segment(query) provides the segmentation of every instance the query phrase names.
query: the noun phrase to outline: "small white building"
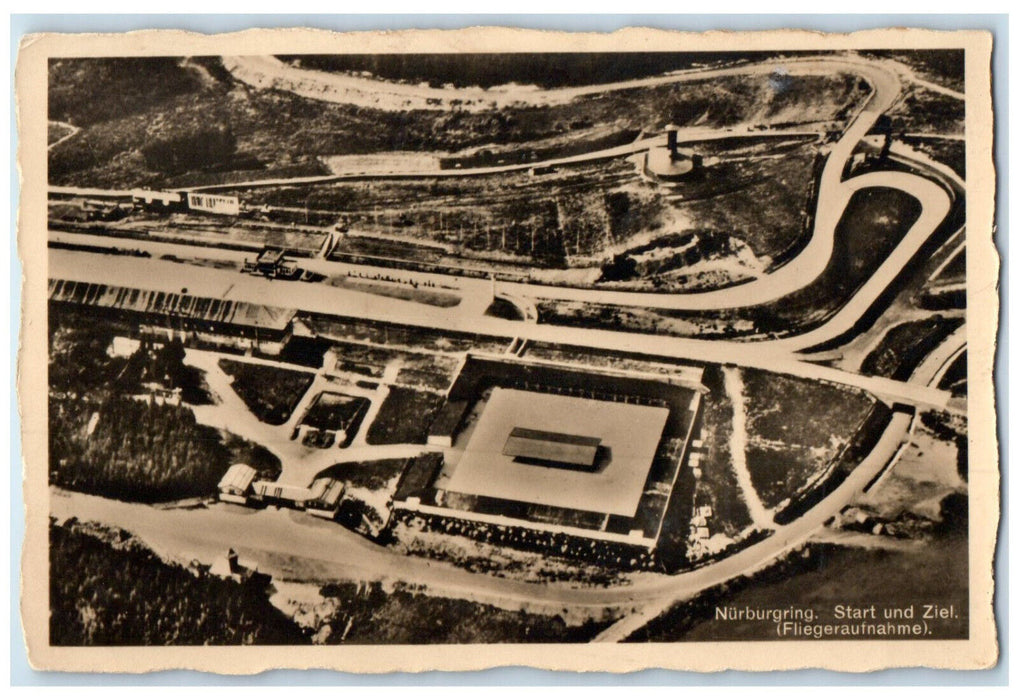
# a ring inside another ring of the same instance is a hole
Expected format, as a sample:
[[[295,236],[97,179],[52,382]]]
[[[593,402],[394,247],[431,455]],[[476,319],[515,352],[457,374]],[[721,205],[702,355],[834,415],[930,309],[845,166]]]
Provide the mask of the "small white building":
[[[338,513],[340,502],[345,490],[343,482],[335,479],[322,477],[314,480],[308,489],[307,495],[304,501],[304,507],[309,514],[329,520],[334,519]]]
[[[107,350],[107,354],[112,357],[129,357],[135,353],[140,347],[140,340],[135,339],[122,336],[115,336]]]
[[[240,462],[231,466],[224,475],[218,484],[219,492],[219,500],[246,505],[251,491],[252,483],[258,473],[251,467]]]

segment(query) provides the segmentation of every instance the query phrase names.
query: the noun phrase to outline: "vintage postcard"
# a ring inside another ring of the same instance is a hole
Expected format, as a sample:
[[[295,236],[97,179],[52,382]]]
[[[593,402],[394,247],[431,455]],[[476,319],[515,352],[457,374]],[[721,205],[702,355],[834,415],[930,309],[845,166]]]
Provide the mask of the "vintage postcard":
[[[34,35],[22,42],[17,72],[21,204],[18,237],[25,268],[20,365],[26,512],[21,608],[31,664],[45,670],[127,671],[188,668],[240,674],[281,667],[383,672],[521,665],[567,670],[985,668],[997,663],[993,562],[999,511],[999,469],[992,373],[998,313],[989,33],[891,29],[836,36],[801,31],[689,34],[635,28],[605,35],[490,29],[339,34],[312,30],[262,30],[215,36],[163,31],[111,35]]]

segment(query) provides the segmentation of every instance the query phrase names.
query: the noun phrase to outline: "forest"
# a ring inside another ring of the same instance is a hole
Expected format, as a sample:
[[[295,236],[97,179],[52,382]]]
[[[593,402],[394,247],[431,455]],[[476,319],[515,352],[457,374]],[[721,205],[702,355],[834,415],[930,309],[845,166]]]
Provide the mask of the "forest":
[[[127,331],[103,319],[50,308],[49,476],[52,485],[122,500],[156,502],[214,495],[219,480],[232,463],[240,461],[250,464],[266,477],[279,473],[278,459],[254,444],[197,423],[190,407],[157,401],[152,388],[179,389],[185,405],[211,402],[202,372],[184,363],[185,351],[179,340],[154,343],[143,340],[129,357],[110,355],[107,351],[115,335],[127,335]]]
[[[116,547],[99,538],[72,528],[53,525],[50,529],[50,643],[55,646],[298,644],[307,643],[307,637],[298,625],[269,603],[265,590],[165,563],[144,547],[129,543]]]
[[[231,463],[231,453],[223,443],[217,430],[198,424],[189,408],[111,396],[94,405],[85,405],[83,401],[51,398],[49,406],[50,462],[50,483],[61,487],[123,500],[146,502],[159,502],[191,497],[203,497],[215,494],[218,482]]]

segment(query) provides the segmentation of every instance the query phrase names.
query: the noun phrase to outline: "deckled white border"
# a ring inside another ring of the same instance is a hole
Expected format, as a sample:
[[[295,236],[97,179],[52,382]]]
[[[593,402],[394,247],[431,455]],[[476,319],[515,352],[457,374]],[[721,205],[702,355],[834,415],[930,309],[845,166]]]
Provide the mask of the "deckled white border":
[[[221,35],[166,31],[141,31],[124,34],[30,35],[23,40],[16,74],[22,183],[18,234],[24,274],[19,390],[25,463],[26,537],[23,556],[22,613],[30,661],[35,668],[81,671],[134,672],[178,668],[247,674],[272,668],[323,668],[359,672],[474,670],[503,665],[526,665],[544,669],[618,672],[654,668],[707,671],[729,669],[770,670],[812,667],[859,671],[919,665],[941,668],[980,668],[992,665],[998,655],[992,607],[994,542],[998,518],[998,466],[992,373],[997,317],[998,259],[991,239],[994,199],[994,174],[990,159],[993,129],[989,74],[991,41],[989,33],[891,29],[837,34],[792,30],[745,33],[709,32],[697,34],[650,29],[625,29],[609,34],[580,34],[490,27],[459,30],[338,33],[311,29],[253,30]],[[46,442],[46,206],[46,60],[52,56],[167,55],[213,55],[229,53],[343,53],[720,50],[835,50],[858,48],[966,48],[967,227],[969,368],[971,637],[968,641],[759,642],[550,645],[467,645],[276,647],[63,648],[48,646],[48,504]]]

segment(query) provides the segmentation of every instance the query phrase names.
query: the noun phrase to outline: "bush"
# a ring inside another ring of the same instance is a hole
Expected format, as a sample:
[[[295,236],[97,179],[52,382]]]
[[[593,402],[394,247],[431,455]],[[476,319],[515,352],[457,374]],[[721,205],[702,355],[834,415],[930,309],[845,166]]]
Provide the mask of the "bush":
[[[904,322],[894,327],[882,338],[880,344],[862,361],[861,370],[867,374],[888,377],[902,381],[907,380],[915,369],[920,365],[924,358],[963,323],[963,318],[946,318],[939,315],[924,319]]]
[[[348,486],[365,488],[374,491],[378,491],[384,488],[396,477],[402,473],[407,463],[407,459],[386,459],[367,462],[343,463],[334,465],[316,475],[316,478],[328,477],[345,482]]]

